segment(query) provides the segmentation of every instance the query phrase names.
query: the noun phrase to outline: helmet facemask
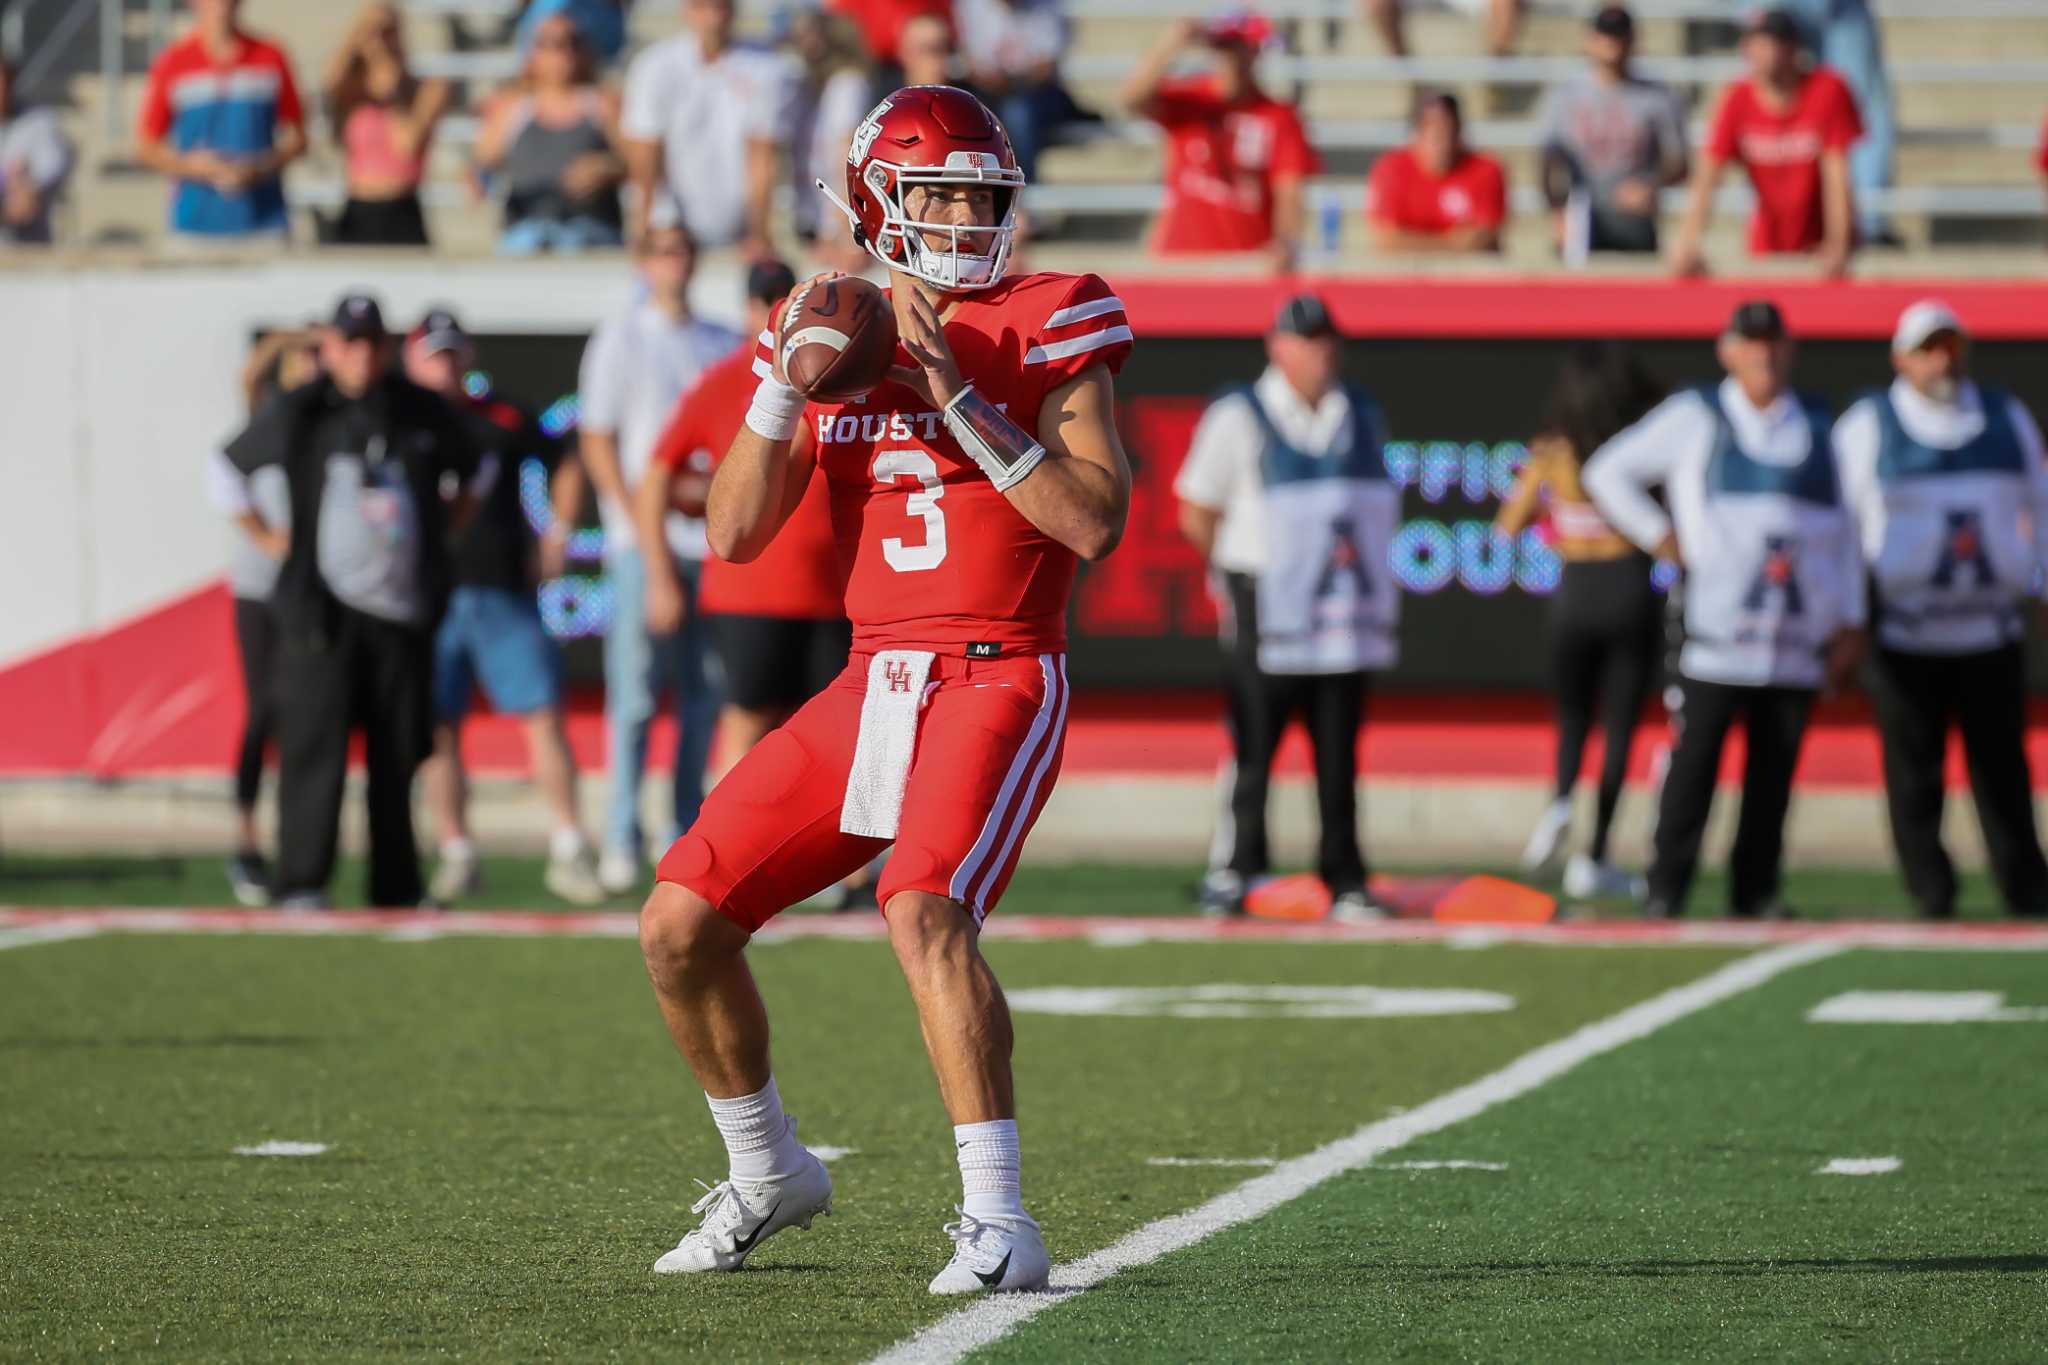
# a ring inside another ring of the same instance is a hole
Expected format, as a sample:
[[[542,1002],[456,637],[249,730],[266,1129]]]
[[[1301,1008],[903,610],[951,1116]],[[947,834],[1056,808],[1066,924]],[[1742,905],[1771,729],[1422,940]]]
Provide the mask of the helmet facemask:
[[[1003,167],[995,156],[984,152],[952,151],[944,166],[918,166],[871,160],[862,178],[882,210],[882,225],[871,239],[856,214],[821,181],[818,185],[847,216],[857,242],[886,266],[912,275],[946,291],[978,290],[999,284],[1008,266],[1016,224],[1017,191],[1025,184],[1021,170]],[[919,186],[986,186],[994,192],[994,222],[987,226],[966,226],[912,218],[906,202],[912,187]]]

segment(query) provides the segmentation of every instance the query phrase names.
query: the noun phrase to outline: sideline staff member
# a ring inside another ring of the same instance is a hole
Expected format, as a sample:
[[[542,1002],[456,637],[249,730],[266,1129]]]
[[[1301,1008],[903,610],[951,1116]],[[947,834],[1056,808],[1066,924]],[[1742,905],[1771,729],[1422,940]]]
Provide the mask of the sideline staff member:
[[[344,297],[321,340],[322,376],[269,402],[227,446],[223,457],[245,479],[266,466],[282,466],[290,492],[291,535],[272,600],[280,635],[274,679],[278,711],[280,829],[275,899],[286,907],[323,907],[335,856],[350,732],[361,727],[365,736],[370,852],[367,899],[379,907],[417,905],[423,891],[410,811],[412,778],[430,743],[430,638],[450,592],[449,529],[471,505],[466,492],[451,507],[441,499],[442,480],[472,481],[480,463],[466,424],[444,400],[389,372],[391,349],[379,305],[366,295]],[[271,531],[252,508],[238,518],[254,537]]]
[[[1909,891],[1924,917],[1947,918],[1954,912],[1956,874],[1941,840],[1946,743],[1951,726],[1959,726],[1989,861],[2007,908],[2018,916],[2048,914],[2048,870],[2036,829],[2024,732],[2027,701],[2021,603],[2048,557],[2048,480],[2041,434],[2024,406],[2009,395],[1969,381],[1967,333],[1944,303],[1926,299],[1904,310],[1892,341],[1895,382],[1853,404],[1834,429],[1834,447],[1876,593],[1873,614],[1877,648],[1868,671],[1882,739],[1890,824]]]
[[[1269,869],[1266,811],[1271,763],[1285,729],[1297,711],[1304,716],[1313,748],[1320,826],[1318,873],[1334,897],[1333,916],[1342,920],[1380,917],[1369,897],[1357,826],[1357,750],[1370,670],[1390,667],[1397,656],[1398,592],[1385,564],[1399,516],[1399,495],[1383,467],[1385,428],[1378,404],[1364,389],[1340,381],[1341,337],[1320,298],[1303,293],[1282,306],[1267,342],[1270,365],[1254,384],[1225,391],[1204,414],[1176,482],[1182,531],[1217,571],[1225,595],[1229,725],[1236,751],[1229,804],[1220,819],[1202,898],[1210,910],[1235,913],[1251,880]]]
[[[1818,690],[1843,683],[1861,655],[1865,582],[1829,441],[1830,417],[1822,405],[1787,386],[1794,350],[1775,304],[1755,300],[1738,306],[1717,346],[1725,380],[1676,394],[1598,450],[1582,471],[1585,487],[1610,523],[1640,547],[1684,567],[1684,642],[1679,658],[1681,704],[1673,716],[1676,740],[1660,798],[1645,913],[1665,918],[1680,915],[1693,879],[1727,733],[1739,715],[1748,739],[1741,808],[1730,868],[1731,909],[1737,916],[1785,915],[1779,899],[1784,825],[1798,753]],[[1661,484],[1671,509],[1668,516],[1647,491]]]

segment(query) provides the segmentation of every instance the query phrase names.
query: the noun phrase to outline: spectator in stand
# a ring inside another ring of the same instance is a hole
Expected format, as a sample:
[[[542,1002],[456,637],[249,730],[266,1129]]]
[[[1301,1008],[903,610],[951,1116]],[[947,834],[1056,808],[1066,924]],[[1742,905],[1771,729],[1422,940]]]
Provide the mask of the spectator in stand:
[[[794,191],[792,220],[797,236],[808,245],[823,266],[849,273],[862,273],[870,258],[852,240],[845,219],[816,187],[819,180],[843,193],[844,169],[853,132],[876,101],[876,92],[854,29],[844,17],[819,11],[801,11],[791,19],[788,42],[801,67],[797,85],[795,132],[791,144]]]
[[[412,779],[429,743],[430,640],[446,601],[450,577],[448,535],[473,509],[479,462],[471,431],[446,403],[389,370],[390,348],[379,305],[366,295],[344,297],[321,342],[321,377],[266,404],[216,461],[218,482],[230,488],[269,466],[281,466],[288,486],[291,529],[271,602],[278,630],[274,684],[279,706],[279,857],[273,897],[285,908],[324,908],[336,852],[352,731],[363,730],[370,844],[367,900],[375,907],[413,907],[424,897],[411,814]],[[250,500],[237,513],[252,537],[276,534]],[[442,496],[446,482],[461,489],[451,501]]]
[[[1893,96],[1885,66],[1879,25],[1868,0],[1783,0],[1799,27],[1805,42],[1820,64],[1840,75],[1851,90],[1863,127],[1863,135],[1848,152],[1848,167],[1856,201],[1858,237],[1864,244],[1899,245],[1877,207],[1877,192],[1888,189],[1892,183],[1896,137]]]
[[[344,153],[348,198],[333,235],[335,242],[352,245],[426,246],[429,238],[418,192],[436,128],[451,104],[452,90],[445,80],[420,81],[408,70],[401,17],[392,5],[380,1],[362,9],[354,27],[330,62],[322,85],[331,123],[338,131]]]
[[[486,108],[474,153],[476,170],[503,182],[506,217],[497,247],[503,254],[528,255],[545,251],[570,252],[620,245],[625,239],[619,189],[625,178],[625,150],[618,131],[619,102],[595,81],[595,61],[570,17],[558,13],[542,21],[531,33],[521,83],[496,95]]]
[[[1070,27],[1060,0],[958,0],[957,17],[968,70],[968,82],[1002,120],[1027,181],[1036,182],[1038,157],[1062,124],[1082,115],[1059,79],[1059,64],[1071,41]]]
[[[694,599],[708,546],[702,519],[668,516],[662,540],[642,544],[635,533],[632,496],[650,463],[655,443],[678,398],[704,371],[741,344],[735,332],[691,316],[687,298],[696,249],[686,228],[659,219],[634,247],[643,291],[627,309],[598,328],[584,353],[581,375],[581,460],[600,502],[612,603],[604,656],[612,791],[599,879],[610,893],[629,891],[641,882],[642,831],[639,808],[648,730],[664,686],[675,696],[678,732],[672,786],[672,829],[654,845],[663,850],[696,818],[719,697],[707,664],[709,641]],[[666,556],[685,589],[681,629],[660,636],[647,629],[646,560]]]
[[[15,73],[5,54],[0,54],[0,244],[48,244],[52,239],[50,211],[74,164],[73,149],[52,109],[22,106],[15,98]]]
[[[231,889],[239,904],[254,907],[270,904],[271,872],[261,853],[257,811],[265,755],[276,731],[277,708],[273,684],[278,632],[270,601],[290,540],[290,502],[288,484],[282,467],[265,465],[243,481],[219,460],[208,464],[209,499],[236,523],[229,550],[228,575],[244,693],[244,721],[235,767],[234,794],[238,820],[238,843],[226,869]],[[244,366],[241,386],[250,418],[280,394],[293,392],[319,376],[318,334],[297,329],[281,329],[261,335]],[[243,511],[253,511],[261,529],[242,519]]]
[[[529,46],[540,24],[556,14],[565,15],[581,33],[598,63],[608,65],[623,53],[628,42],[627,19],[628,0],[532,0],[519,20],[515,36],[517,45],[523,50]]]
[[[193,22],[189,30],[160,53],[148,73],[139,123],[138,158],[145,167],[172,178],[171,230],[194,238],[287,237],[289,224],[281,171],[307,149],[302,107],[286,53],[276,45],[243,32],[238,25],[239,0],[190,0]]]
[[[2048,119],[2044,119],[2041,138],[2040,146],[2037,152],[2036,167],[2043,180],[2044,188],[2048,188]]]
[[[1270,24],[1258,14],[1240,11],[1206,24],[1191,20],[1177,20],[1135,70],[1122,90],[1122,102],[1133,115],[1155,120],[1167,135],[1166,200],[1151,240],[1154,251],[1173,254],[1263,252],[1276,272],[1291,271],[1304,224],[1305,180],[1321,168],[1296,108],[1266,94],[1256,83],[1256,55],[1272,35]],[[1212,52],[1217,70],[1202,78],[1168,78],[1169,66],[1192,45]]]
[[[636,239],[646,231],[657,196],[664,190],[681,207],[682,223],[701,248],[740,244],[752,255],[767,254],[769,215],[781,149],[790,143],[795,123],[796,76],[790,62],[780,53],[733,41],[734,0],[684,0],[687,31],[640,52],[627,74],[623,127],[635,196],[632,222]]]
[[[1506,213],[1505,178],[1499,162],[1464,145],[1461,112],[1455,95],[1432,91],[1418,99],[1410,143],[1381,156],[1373,166],[1367,186],[1367,219],[1374,244],[1381,252],[1498,252]]]
[[[1783,10],[1768,10],[1755,18],[1744,33],[1741,53],[1752,75],[1725,90],[1714,117],[1705,151],[1694,172],[1687,209],[1672,256],[1672,269],[1682,275],[1705,273],[1700,243],[1721,174],[1731,162],[1746,168],[1758,201],[1748,237],[1752,254],[1816,253],[1824,276],[1835,278],[1845,274],[1853,242],[1853,198],[1846,153],[1863,131],[1853,96],[1841,78],[1826,68],[1804,66],[1797,27]]]
[[[1484,16],[1484,40],[1488,55],[1498,57],[1509,55],[1513,50],[1523,7],[1522,0],[1445,0],[1445,6],[1469,18]],[[1363,0],[1364,12],[1392,56],[1404,58],[1409,55],[1405,29],[1405,10],[1414,0]]]
[[[1547,190],[1557,181],[1564,193],[1554,194],[1559,246],[1570,261],[1589,251],[1656,252],[1659,190],[1685,180],[1688,155],[1684,108],[1665,85],[1635,76],[1630,68],[1635,32],[1633,16],[1625,6],[1610,3],[1591,16],[1584,39],[1588,68],[1548,93],[1541,119]]]
[[[935,15],[951,26],[953,19],[952,0],[826,0],[825,9],[844,16],[854,24],[870,57],[881,69],[881,83],[886,89],[910,82],[900,80],[901,64],[898,46],[902,30],[911,20],[921,15]]]
[[[897,49],[901,73],[901,84],[905,86],[954,84],[958,79],[958,50],[951,24],[941,16],[923,13],[906,20],[899,31]]]
[[[453,589],[433,645],[434,734],[432,755],[423,767],[424,784],[437,831],[439,856],[429,894],[443,905],[474,894],[481,885],[480,861],[467,824],[467,783],[460,750],[461,726],[479,684],[496,712],[518,716],[525,726],[532,772],[554,820],[544,878],[550,892],[575,904],[593,904],[603,898],[593,854],[576,813],[576,767],[563,729],[561,663],[558,648],[543,627],[536,595],[538,547],[522,507],[521,466],[530,459],[541,463],[556,507],[572,510],[583,488],[557,441],[521,406],[464,382],[474,359],[474,346],[454,314],[439,308],[429,313],[406,340],[402,358],[407,378],[440,396],[468,420],[485,462],[478,511],[452,538]]]

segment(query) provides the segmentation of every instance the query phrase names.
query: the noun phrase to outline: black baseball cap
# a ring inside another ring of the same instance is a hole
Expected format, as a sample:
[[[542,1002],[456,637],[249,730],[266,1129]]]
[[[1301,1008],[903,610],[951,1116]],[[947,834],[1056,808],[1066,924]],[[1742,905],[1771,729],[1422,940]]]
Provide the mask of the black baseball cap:
[[[429,310],[410,335],[409,341],[428,355],[449,351],[467,354],[472,349],[469,335],[452,311],[444,307]]]
[[[1633,16],[1626,6],[1619,4],[1607,4],[1595,11],[1588,20],[1588,28],[1604,36],[1621,40],[1630,40],[1634,38],[1635,27]]]
[[[1726,335],[1751,340],[1781,340],[1788,335],[1782,314],[1774,302],[1762,298],[1740,302],[1731,315],[1725,330]]]
[[[388,335],[380,306],[374,297],[366,293],[357,292],[346,295],[338,302],[330,324],[343,338],[350,340],[381,340]]]
[[[793,269],[783,261],[772,257],[755,261],[749,266],[746,279],[747,296],[753,300],[771,304],[789,295],[796,283]]]
[[[1272,333],[1315,338],[1326,337],[1338,337],[1342,335],[1321,298],[1315,294],[1306,292],[1289,297],[1279,310],[1272,328]]]
[[[1791,44],[1797,45],[1802,41],[1802,36],[1797,22],[1789,11],[1777,7],[1752,12],[1743,28],[1744,36],[1763,35]]]

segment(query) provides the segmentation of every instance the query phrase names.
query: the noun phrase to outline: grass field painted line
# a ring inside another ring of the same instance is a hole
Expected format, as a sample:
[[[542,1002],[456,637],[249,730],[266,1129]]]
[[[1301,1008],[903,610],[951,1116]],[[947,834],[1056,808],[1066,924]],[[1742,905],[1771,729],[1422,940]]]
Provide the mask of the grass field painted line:
[[[873,1365],[927,1365],[958,1361],[969,1352],[994,1343],[1037,1314],[1128,1269],[1148,1263],[1269,1212],[1334,1177],[1367,1165],[1388,1151],[1471,1118],[1540,1087],[1593,1058],[1643,1038],[1686,1017],[1754,989],[1784,973],[1845,951],[1843,942],[1815,941],[1778,946],[1742,959],[1533,1050],[1503,1068],[1398,1115],[1369,1124],[1346,1137],[1285,1162],[1194,1209],[1147,1224],[1104,1249],[1053,1270],[1048,1293],[983,1296],[877,1357]]]
[[[1873,921],[1776,922],[1588,920],[1536,926],[1483,926],[1395,920],[1367,925],[1178,917],[997,916],[990,917],[983,932],[994,941],[1086,940],[1117,946],[1163,943],[1225,942],[1235,944],[1439,943],[1458,948],[1518,944],[1570,947],[1758,947],[1809,942],[1878,949],[1957,951],[2048,951],[2048,925],[1989,922],[1926,924]],[[0,906],[0,934],[64,925],[73,933],[51,932],[51,939],[97,932],[165,934],[272,934],[288,936],[383,936],[410,943],[453,937],[570,937],[631,938],[637,935],[637,916],[628,912],[461,911],[445,913],[356,911],[298,912],[195,908],[29,908]],[[802,937],[870,941],[885,936],[882,919],[870,913],[844,916],[796,915],[780,918],[754,938],[763,945]]]
[[[91,937],[103,932],[98,926],[89,922],[69,923],[59,920],[52,922],[34,922],[11,926],[4,918],[0,918],[0,951],[52,942]]]

